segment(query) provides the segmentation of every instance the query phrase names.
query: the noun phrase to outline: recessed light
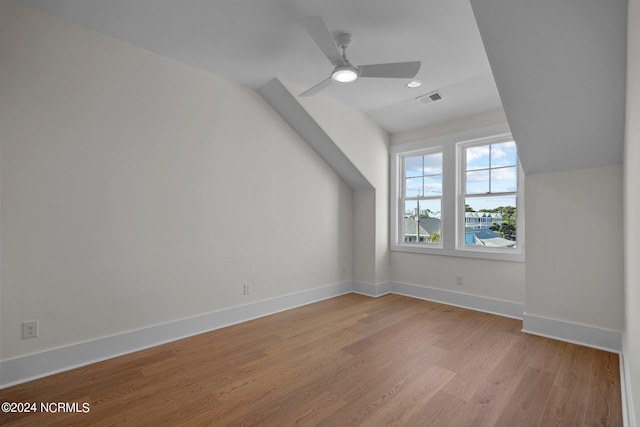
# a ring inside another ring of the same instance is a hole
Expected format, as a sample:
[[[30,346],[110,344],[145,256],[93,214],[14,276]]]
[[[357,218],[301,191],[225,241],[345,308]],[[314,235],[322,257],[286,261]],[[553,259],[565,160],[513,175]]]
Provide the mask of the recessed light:
[[[406,87],[411,88],[416,88],[421,86],[422,84],[422,82],[418,80],[412,80],[406,84]]]

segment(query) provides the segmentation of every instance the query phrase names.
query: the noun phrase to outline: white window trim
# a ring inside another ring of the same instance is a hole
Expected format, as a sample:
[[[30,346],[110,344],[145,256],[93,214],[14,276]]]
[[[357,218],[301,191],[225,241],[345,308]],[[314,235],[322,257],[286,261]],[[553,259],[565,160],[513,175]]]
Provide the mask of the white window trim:
[[[491,142],[511,137],[509,126],[505,123],[473,130],[435,137],[392,146],[390,150],[390,238],[390,249],[394,251],[507,261],[524,262],[525,258],[524,177],[522,169],[518,164],[518,197],[517,201],[518,215],[517,221],[518,237],[518,248],[508,250],[503,249],[475,248],[464,245],[464,219],[464,214],[459,214],[458,207],[465,202],[460,189],[460,154],[457,148],[459,144]],[[443,162],[443,189],[441,223],[441,244],[436,247],[432,244],[404,243],[401,238],[402,234],[400,226],[400,212],[404,212],[400,206],[400,197],[404,185],[399,175],[402,170],[402,158],[410,154],[438,148],[442,148]]]

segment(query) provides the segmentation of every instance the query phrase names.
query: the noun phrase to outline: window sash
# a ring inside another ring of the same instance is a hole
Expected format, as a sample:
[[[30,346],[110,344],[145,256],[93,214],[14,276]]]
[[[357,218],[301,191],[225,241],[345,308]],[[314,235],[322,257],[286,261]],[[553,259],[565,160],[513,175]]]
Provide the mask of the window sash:
[[[516,165],[506,165],[492,166],[493,145],[514,141],[510,136],[493,138],[472,142],[460,142],[456,144],[459,162],[457,166],[456,176],[458,193],[456,208],[457,225],[456,230],[456,250],[486,253],[486,252],[511,254],[509,253],[521,254],[520,233],[525,234],[522,225],[520,199],[522,176],[521,167],[516,158]],[[468,199],[489,199],[501,197],[515,197],[516,221],[516,247],[493,247],[466,245],[466,206]],[[516,191],[492,191],[492,182],[491,171],[516,167],[516,174],[515,181]],[[488,147],[488,167],[476,168],[468,168],[467,156],[469,148]],[[467,181],[469,172],[480,172],[483,171],[488,172],[488,191],[479,193],[468,192],[469,187]]]
[[[466,142],[461,142],[457,144],[457,149],[460,154],[460,164],[456,178],[461,185],[458,186],[460,192],[469,197],[473,196],[492,195],[498,196],[503,194],[514,193],[518,192],[520,185],[519,173],[520,167],[516,158],[516,163],[512,164],[493,166],[493,146],[513,142],[512,138],[502,138],[490,141],[483,141],[470,143]],[[494,183],[492,172],[514,168],[516,173],[515,180],[516,191],[492,191],[492,187]],[[468,153],[470,149],[482,147],[487,147],[488,157],[487,159],[488,167],[468,168]],[[486,181],[489,190],[485,192],[469,192],[468,178],[470,173],[476,174],[484,172],[488,174]]]
[[[443,198],[444,190],[442,189],[443,181],[444,164],[441,159],[440,169],[440,173],[434,174],[425,173],[424,162],[422,166],[422,174],[408,176],[406,168],[407,159],[412,157],[427,156],[439,153],[442,157],[443,152],[440,147],[412,152],[404,153],[399,156],[400,166],[397,178],[401,180],[400,191],[400,197],[398,198],[397,215],[398,220],[397,229],[397,245],[421,246],[435,248],[441,248],[443,239],[442,233],[443,209]],[[407,242],[405,232],[405,208],[406,202],[416,201],[419,207],[420,201],[440,201],[440,238],[438,242],[418,241],[418,231],[415,242]],[[428,196],[424,194],[424,184],[425,178],[434,177],[441,177],[440,182],[441,194],[433,195]],[[406,196],[407,192],[406,185],[408,179],[417,179],[422,178],[422,185],[420,195],[416,196]]]

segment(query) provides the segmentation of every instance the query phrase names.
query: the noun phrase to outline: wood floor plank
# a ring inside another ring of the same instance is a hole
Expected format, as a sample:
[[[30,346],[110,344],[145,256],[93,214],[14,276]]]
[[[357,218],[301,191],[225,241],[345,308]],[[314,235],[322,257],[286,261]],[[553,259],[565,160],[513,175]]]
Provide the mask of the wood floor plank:
[[[428,344],[415,340],[411,345],[405,345],[402,351],[390,358],[386,356],[384,362],[371,364],[371,369],[359,370],[358,377],[365,379],[356,385],[341,384],[338,388],[334,383],[331,388],[341,400],[349,402],[349,406],[345,406],[326,420],[320,425],[358,425],[371,422],[378,419],[380,409],[386,406],[403,389],[409,386],[420,378],[422,373],[432,367],[436,359],[428,356]],[[378,352],[381,356],[389,353],[383,352]],[[437,351],[442,352],[443,350],[432,347]],[[368,393],[362,393],[365,389]]]
[[[592,425],[604,426],[613,425],[618,425],[622,423],[620,411],[618,409],[621,405],[621,396],[619,384],[619,358],[614,353],[596,352],[590,368],[589,384],[586,390],[588,394],[586,397],[588,404],[585,419],[590,421]]]
[[[0,425],[19,426],[77,425],[81,426],[144,425],[287,426],[291,425],[442,426],[591,425],[622,426],[618,355],[521,333],[521,321],[396,295],[371,298],[356,294],[348,294],[51,376],[0,391],[0,401],[90,403],[90,413],[0,413]]]
[[[458,413],[452,424],[459,427],[494,426],[502,412],[504,411],[533,360],[536,347],[535,340],[527,340],[525,334],[511,347],[502,360],[493,370],[482,385],[465,405],[466,409]]]
[[[586,411],[593,402],[587,401],[590,369],[594,356],[600,351],[594,349],[578,346],[569,346],[568,351],[564,352],[561,363],[556,374],[554,385],[549,396],[549,400],[542,418],[541,425],[558,426],[566,426],[587,424],[591,426],[592,422],[585,422]],[[604,365],[599,369],[607,369]]]
[[[439,362],[439,366],[456,372],[456,377],[449,382],[443,391],[456,396],[466,401],[470,400],[475,393],[484,386],[489,375],[502,361],[505,356],[516,343],[518,339],[517,335],[494,328],[496,324],[505,325],[511,323],[514,319],[498,318],[491,318],[488,322],[469,334],[467,340],[459,347],[458,351],[452,351],[443,361]]]
[[[447,350],[455,350],[468,340],[470,331],[474,331],[484,324],[490,315],[484,313],[467,310],[461,310],[455,307],[445,307],[443,310],[431,319],[433,332],[438,333],[442,338],[435,344]]]
[[[546,371],[529,367],[523,377],[513,395],[509,400],[503,411],[497,421],[495,426],[516,427],[520,426],[527,427],[533,427],[538,426],[541,417],[546,404],[545,400],[540,398],[540,396],[548,396],[554,381],[554,375]]]
[[[535,343],[534,356],[530,362],[531,367],[544,370],[556,374],[560,366],[564,356],[573,346],[572,344],[544,337],[529,335],[524,335],[523,339],[525,339]]]
[[[411,425],[408,420],[412,419],[421,408],[424,403],[430,401],[455,375],[455,373],[435,365],[431,365],[418,375],[415,380],[409,383],[404,387],[375,414],[375,422],[385,426],[400,426]]]
[[[453,426],[452,421],[458,412],[463,408],[465,404],[464,400],[449,394],[441,390],[435,395],[431,399],[427,400],[408,422],[406,426],[419,426],[444,427]]]

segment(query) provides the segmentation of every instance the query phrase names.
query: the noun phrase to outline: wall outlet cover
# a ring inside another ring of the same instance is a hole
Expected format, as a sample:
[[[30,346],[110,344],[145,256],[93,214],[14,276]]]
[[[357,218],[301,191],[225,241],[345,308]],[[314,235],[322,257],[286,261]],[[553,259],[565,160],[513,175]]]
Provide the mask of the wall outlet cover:
[[[33,320],[29,321],[22,321],[22,339],[34,338],[39,336],[39,324],[38,320]]]

